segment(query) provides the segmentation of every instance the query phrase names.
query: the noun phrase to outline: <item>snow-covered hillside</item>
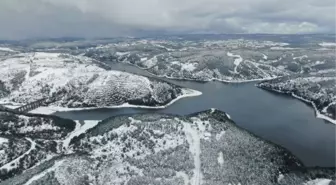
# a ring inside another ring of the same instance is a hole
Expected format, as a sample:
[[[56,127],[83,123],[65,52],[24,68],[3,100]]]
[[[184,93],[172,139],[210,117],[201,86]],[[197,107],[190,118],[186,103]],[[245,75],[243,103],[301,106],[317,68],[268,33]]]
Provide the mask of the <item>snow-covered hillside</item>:
[[[132,64],[146,70],[155,75],[163,77],[188,80],[207,81],[216,80],[228,82],[241,82],[270,79],[278,77],[304,73],[323,72],[333,66],[336,57],[334,50],[322,48],[318,46],[310,47],[291,47],[286,43],[267,41],[238,39],[234,40],[204,40],[200,41],[182,40],[146,40],[128,41],[110,44],[104,44],[84,50],[85,55],[107,63],[110,62],[119,62]]]
[[[166,105],[173,100],[180,97],[199,94],[198,92],[182,88],[169,83],[127,73],[118,71],[106,70],[101,63],[86,57],[80,56],[73,56],[68,54],[35,52],[36,53],[25,53],[12,56],[0,62],[0,102],[7,103],[18,103],[23,104],[44,98],[50,103],[55,106],[72,108],[95,107],[110,107],[124,105],[160,106]]]
[[[246,50],[254,50],[278,46],[284,46],[287,44],[267,41],[262,42],[250,40],[240,40],[206,41],[198,42],[191,41],[151,40],[141,40],[139,41],[104,45],[91,48],[85,51],[85,55],[103,61],[110,61],[128,63],[133,64],[148,71],[154,75],[171,78],[204,81],[218,80],[228,82],[238,82],[254,80],[267,79],[288,75],[285,70],[275,67],[267,63],[259,62],[266,56],[261,52],[254,52],[255,59],[247,56],[243,56]]]
[[[282,148],[265,141],[238,127],[229,117],[226,113],[212,109],[202,112],[187,116],[175,116],[159,114],[150,114],[119,116],[104,120],[71,140],[68,146],[68,155],[44,162],[39,166],[26,171],[21,174],[0,184],[23,185],[52,184],[71,185],[90,184],[94,185],[107,184],[128,184],[132,185],[153,184],[189,185],[224,185],[235,184],[302,185],[322,181],[333,182],[335,175],[334,169],[305,168],[298,159]]]
[[[42,162],[58,155],[64,152],[63,146],[61,141],[66,139],[76,127],[76,123],[72,120],[68,120],[52,116],[35,116],[31,115],[27,116],[23,115],[19,115],[7,112],[0,112],[0,182],[19,174],[28,169],[38,165]]]

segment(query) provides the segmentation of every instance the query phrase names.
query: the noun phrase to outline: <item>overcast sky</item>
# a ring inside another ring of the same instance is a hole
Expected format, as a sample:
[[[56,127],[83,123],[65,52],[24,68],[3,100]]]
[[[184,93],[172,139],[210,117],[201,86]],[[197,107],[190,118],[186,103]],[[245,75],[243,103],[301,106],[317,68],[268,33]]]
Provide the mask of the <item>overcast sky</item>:
[[[62,37],[66,36],[85,37],[133,36],[139,33],[152,32],[163,33],[285,33],[335,33],[335,0],[0,0],[0,39],[14,39],[44,37]]]

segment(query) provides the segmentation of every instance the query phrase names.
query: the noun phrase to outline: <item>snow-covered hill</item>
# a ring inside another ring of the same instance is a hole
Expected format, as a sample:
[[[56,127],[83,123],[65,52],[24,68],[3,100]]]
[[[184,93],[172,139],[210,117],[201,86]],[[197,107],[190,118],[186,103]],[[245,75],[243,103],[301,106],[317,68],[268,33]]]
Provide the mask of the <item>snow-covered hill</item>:
[[[68,155],[47,161],[36,167],[28,170],[21,174],[0,184],[3,185],[23,185],[52,184],[71,185],[90,184],[94,185],[103,184],[125,184],[136,185],[149,184],[192,185],[264,184],[271,185],[299,185],[310,184],[314,182],[332,182],[335,178],[335,169],[305,168],[298,159],[284,149],[261,139],[238,127],[229,117],[226,113],[212,109],[207,111],[186,116],[177,116],[158,114],[131,115],[114,117],[101,122],[71,140],[68,149]]]
[[[285,70],[275,67],[267,63],[259,62],[266,56],[261,52],[253,52],[254,58],[243,56],[244,52],[248,51],[252,52],[257,49],[268,48],[276,46],[284,46],[287,44],[267,41],[262,42],[250,40],[234,40],[212,41],[207,40],[200,42],[193,41],[149,40],[142,40],[138,41],[103,45],[88,49],[84,55],[103,61],[113,61],[133,64],[148,71],[153,74],[160,76],[171,78],[191,80],[204,81],[216,80],[228,82],[238,82],[264,79],[268,79],[289,74]]]
[[[187,40],[146,40],[128,41],[110,44],[104,44],[84,50],[85,55],[104,62],[119,62],[132,64],[146,70],[151,73],[158,76],[179,79],[203,81],[208,81],[215,80],[227,82],[241,82],[270,79],[278,77],[304,73],[323,72],[330,69],[334,64],[335,58],[335,53],[333,49],[327,48],[312,44],[302,47],[292,47],[286,43],[267,41],[238,39],[234,40],[203,40],[199,41]]]
[[[66,140],[67,136],[76,128],[76,124],[73,120],[68,120],[52,116],[23,115],[19,115],[7,112],[0,112],[0,181],[10,178],[28,169],[38,165],[45,160],[49,160],[53,157],[59,155],[63,152],[61,140]]]
[[[186,96],[191,96],[200,94],[199,92],[188,89],[184,89],[175,85],[169,83],[127,73],[118,71],[106,70],[101,63],[86,57],[80,56],[73,56],[68,54],[36,52],[34,53],[25,53],[12,56],[0,62],[0,102],[5,103],[16,103],[23,104],[44,98],[54,106],[70,108],[97,107],[130,106],[137,105],[153,107],[166,105],[176,99]]]

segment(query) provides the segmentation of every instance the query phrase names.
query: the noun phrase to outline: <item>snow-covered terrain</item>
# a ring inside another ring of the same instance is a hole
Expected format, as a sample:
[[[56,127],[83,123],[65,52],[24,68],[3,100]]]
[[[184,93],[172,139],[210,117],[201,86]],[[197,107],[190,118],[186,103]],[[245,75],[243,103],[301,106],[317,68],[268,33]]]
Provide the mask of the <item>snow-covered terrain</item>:
[[[19,115],[7,112],[0,112],[0,133],[1,137],[0,150],[0,181],[10,178],[30,168],[38,165],[42,162],[52,158],[49,156],[55,156],[67,152],[62,149],[62,140],[66,141],[67,136],[71,134],[75,129],[76,123],[70,120],[67,120],[52,116],[47,116]],[[80,131],[81,134],[86,131]]]
[[[316,112],[316,117],[321,118],[333,123],[336,124],[336,113],[335,115],[336,107],[336,78],[335,74],[330,74],[328,75],[320,75],[300,77],[296,77],[282,78],[264,82],[258,84],[258,87],[277,92],[289,94],[296,98],[297,98],[312,105]]]
[[[168,104],[160,106],[148,106],[138,105],[134,105],[127,103],[115,106],[106,106],[105,108],[115,109],[122,108],[135,108],[154,109],[163,109],[169,106],[179,100],[183,98],[199,96],[203,94],[202,93],[198,91],[190,89],[183,88],[182,91],[182,95],[179,96],[168,103]],[[56,106],[51,105],[47,106],[41,106],[31,111],[29,111],[29,113],[38,114],[43,114],[50,115],[56,112],[76,111],[89,110],[96,109],[97,107],[74,108],[72,108],[60,107]],[[4,107],[8,107],[7,105]]]
[[[168,78],[204,81],[218,80],[228,82],[240,82],[267,79],[288,75],[287,71],[262,61],[268,56],[258,51],[275,46],[284,46],[288,44],[267,41],[239,40],[207,41],[198,42],[190,41],[152,40],[141,40],[132,42],[113,44],[109,44],[88,49],[85,51],[85,55],[106,62],[110,61],[115,62],[119,62],[132,64],[146,70],[155,75]],[[245,54],[246,49],[250,53],[249,56]]]
[[[146,106],[151,107],[164,106],[173,101],[174,99],[197,94],[199,92],[182,88],[166,82],[118,71],[106,70],[100,62],[81,56],[73,56],[68,54],[36,52],[34,53],[23,53],[12,56],[0,62],[0,102],[5,103],[19,103],[24,104],[46,98],[45,104],[51,105],[56,107],[73,108],[81,108],[114,107],[128,104],[131,106]]]
[[[336,47],[336,43],[334,42],[325,42],[318,44],[323,47]]]
[[[86,123],[79,125],[72,135],[76,135],[68,145],[68,155],[50,160],[15,177],[2,182],[1,185],[17,185],[55,184],[70,185],[89,184],[93,185],[104,184],[123,184],[138,185],[143,184],[200,185],[205,184],[212,185],[253,184],[302,185],[318,183],[332,183],[335,179],[335,169],[305,168],[299,160],[284,149],[261,139],[238,127],[232,120],[228,118],[226,113],[214,109],[186,116],[176,116],[160,114],[144,114],[113,117],[98,123]],[[81,132],[82,128],[87,132]],[[79,135],[75,133],[83,133]]]
[[[34,185],[59,184],[80,185],[125,184],[131,185],[154,184],[179,185],[242,185],[246,184],[285,185],[312,185],[335,184],[335,168],[306,168],[298,159],[285,149],[262,139],[239,127],[228,114],[215,109],[184,116],[156,114],[127,115],[114,117],[101,121],[74,121],[64,119],[51,115],[58,111],[76,111],[101,108],[130,108],[163,109],[182,98],[201,95],[201,92],[175,85],[173,80],[164,80],[164,78],[198,81],[219,81],[233,83],[261,81],[257,86],[267,90],[288,94],[312,105],[316,111],[316,116],[335,123],[336,97],[335,42],[325,39],[312,40],[308,43],[295,43],[289,35],[287,39],[275,39],[271,35],[261,39],[251,37],[247,39],[239,35],[235,38],[223,39],[193,39],[175,38],[137,39],[129,38],[57,42],[56,40],[39,42],[31,41],[23,41],[18,44],[0,45],[0,185]],[[139,70],[148,71],[153,76],[149,77],[113,70],[114,63],[135,65]],[[33,106],[25,111],[18,110],[28,104]],[[37,109],[33,104],[38,101],[42,102]]]
[[[60,118],[56,117],[52,117],[47,116],[43,117],[28,115],[30,116],[23,115],[19,115],[7,112],[0,112],[0,125],[1,123],[0,134],[2,135],[28,137],[40,138],[47,139],[51,139],[60,138],[64,137],[67,133],[75,128],[75,123],[70,120],[64,120]]]
[[[16,52],[16,51],[10,48],[6,47],[1,47],[0,45],[0,51],[7,52]]]
[[[131,64],[143,69],[157,76],[174,79],[178,79],[202,81],[208,81],[215,80],[235,83],[270,79],[297,74],[310,73],[318,72],[330,68],[335,60],[335,50],[321,50],[321,47],[310,47],[312,44],[302,47],[292,47],[287,43],[267,41],[239,39],[219,40],[177,40],[171,40],[144,40],[128,41],[110,44],[100,45],[96,47],[92,47],[83,51],[87,57],[91,57],[106,63],[113,62],[118,62]],[[330,42],[322,45],[326,45],[331,46]]]
[[[68,149],[70,143],[73,138],[85,133],[88,130],[94,127],[98,124],[99,121],[95,121],[87,120],[82,122],[85,124],[81,125],[80,121],[76,121],[76,127],[73,132],[70,133],[63,141],[63,147],[65,150]]]

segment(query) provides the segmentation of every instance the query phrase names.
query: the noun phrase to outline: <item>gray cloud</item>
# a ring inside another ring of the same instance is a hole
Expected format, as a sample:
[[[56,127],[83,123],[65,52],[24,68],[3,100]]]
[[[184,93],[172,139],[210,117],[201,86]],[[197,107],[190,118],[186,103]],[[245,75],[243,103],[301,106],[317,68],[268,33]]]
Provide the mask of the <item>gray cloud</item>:
[[[138,30],[151,32],[155,31],[193,33],[201,32],[222,33],[335,33],[335,0],[329,0],[213,0],[98,0],[1,0],[0,5],[0,39],[11,39],[33,37],[56,37],[67,36],[90,37],[124,36],[137,34]]]

